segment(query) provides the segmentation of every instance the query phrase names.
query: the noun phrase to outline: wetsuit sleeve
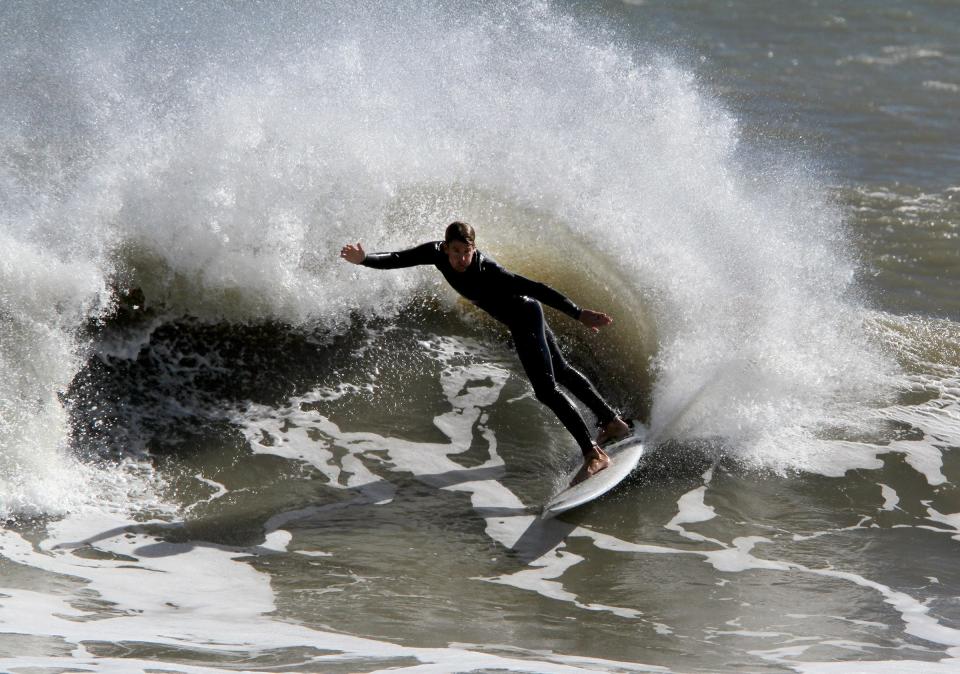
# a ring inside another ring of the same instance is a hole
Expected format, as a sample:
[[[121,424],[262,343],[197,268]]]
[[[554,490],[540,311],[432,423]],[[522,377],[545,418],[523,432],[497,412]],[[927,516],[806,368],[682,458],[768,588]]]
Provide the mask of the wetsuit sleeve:
[[[488,262],[490,269],[489,273],[495,278],[498,286],[511,294],[528,296],[564,313],[577,321],[581,314],[581,308],[560,292],[545,284],[508,271],[496,263]]]
[[[409,249],[396,252],[374,253],[368,253],[361,264],[367,267],[378,269],[392,269],[403,268],[421,265],[434,264],[439,250],[436,242],[431,242]]]

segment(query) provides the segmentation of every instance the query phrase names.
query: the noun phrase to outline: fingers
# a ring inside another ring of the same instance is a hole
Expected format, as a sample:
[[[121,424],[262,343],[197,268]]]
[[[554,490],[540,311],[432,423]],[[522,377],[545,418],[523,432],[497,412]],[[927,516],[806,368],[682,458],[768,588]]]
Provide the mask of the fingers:
[[[366,256],[361,243],[357,242],[356,244],[347,244],[343,246],[340,252],[340,257],[343,259],[355,264],[360,264]]]
[[[589,327],[595,332],[601,327],[607,326],[613,322],[613,319],[609,316],[601,312],[597,312],[590,310],[585,310],[583,313],[581,318],[583,323]]]

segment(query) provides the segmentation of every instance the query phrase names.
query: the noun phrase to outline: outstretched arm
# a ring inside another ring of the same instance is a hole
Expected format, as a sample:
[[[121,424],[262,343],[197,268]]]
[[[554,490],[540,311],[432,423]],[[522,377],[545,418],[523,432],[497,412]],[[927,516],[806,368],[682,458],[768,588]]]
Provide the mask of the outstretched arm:
[[[377,269],[395,269],[435,263],[437,255],[440,255],[437,242],[430,242],[407,250],[383,253],[366,253],[360,242],[356,244],[347,244],[341,250],[340,254],[341,258],[351,263]]]

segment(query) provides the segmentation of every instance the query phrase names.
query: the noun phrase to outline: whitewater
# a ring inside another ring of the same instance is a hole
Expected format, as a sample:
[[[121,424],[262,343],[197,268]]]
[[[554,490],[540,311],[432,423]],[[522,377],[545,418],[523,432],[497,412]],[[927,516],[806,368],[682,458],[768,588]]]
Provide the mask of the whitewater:
[[[955,447],[960,446],[960,319],[949,299],[923,303],[957,281],[955,185],[904,185],[831,166],[822,149],[761,128],[690,47],[645,32],[644,5],[608,10],[543,2],[212,6],[192,2],[138,6],[107,2],[0,7],[3,100],[0,104],[0,461],[0,662],[5,669],[67,671],[738,671],[855,671],[858,659],[892,671],[953,671],[960,643],[949,559],[958,536]],[[571,440],[534,398],[499,327],[459,300],[430,269],[377,273],[338,260],[341,245],[360,240],[368,250],[396,250],[434,239],[455,218],[476,225],[479,247],[512,269],[616,317],[614,327],[594,338],[555,314],[548,317],[571,356],[618,405],[648,426],[655,455],[622,490],[580,514],[549,524],[536,517],[575,454]],[[931,46],[891,62],[854,53],[835,57],[835,68],[877,68],[957,57]],[[915,230],[931,236],[928,282],[910,275],[903,252],[922,242]],[[930,562],[922,573],[893,561],[916,546]],[[586,630],[606,634],[606,647],[583,639]]]

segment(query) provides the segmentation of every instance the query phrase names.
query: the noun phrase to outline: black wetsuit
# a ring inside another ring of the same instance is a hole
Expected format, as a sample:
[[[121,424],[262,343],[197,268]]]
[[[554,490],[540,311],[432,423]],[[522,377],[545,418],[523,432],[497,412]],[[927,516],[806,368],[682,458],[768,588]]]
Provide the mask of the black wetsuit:
[[[469,267],[463,272],[456,271],[450,264],[440,240],[399,252],[367,254],[362,265],[379,269],[392,269],[433,264],[457,292],[506,325],[510,330],[523,367],[533,386],[536,397],[551,409],[574,437],[585,455],[592,447],[591,433],[574,405],[557,387],[561,384],[587,405],[598,418],[598,424],[605,424],[617,417],[617,412],[604,401],[585,376],[567,363],[557,345],[554,335],[546,324],[540,301],[578,320],[582,310],[564,295],[546,285],[509,272],[482,252],[476,251]]]

